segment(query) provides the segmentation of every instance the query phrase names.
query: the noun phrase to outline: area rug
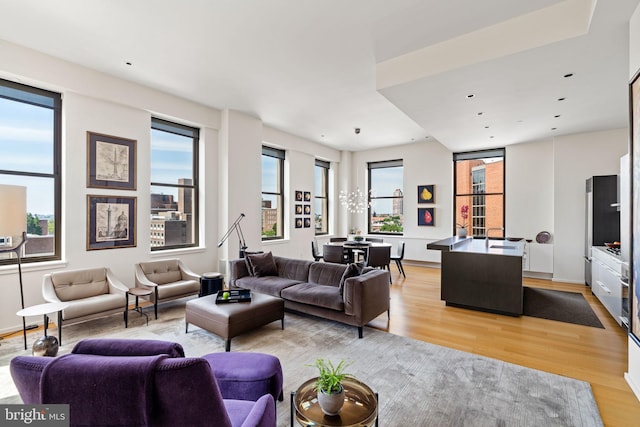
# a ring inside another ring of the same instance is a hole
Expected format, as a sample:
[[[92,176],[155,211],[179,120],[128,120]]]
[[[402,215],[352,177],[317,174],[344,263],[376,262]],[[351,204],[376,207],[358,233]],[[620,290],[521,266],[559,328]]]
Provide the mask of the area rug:
[[[277,403],[278,426],[290,426],[290,393],[306,380],[316,375],[315,368],[310,366],[318,356],[336,362],[345,359],[349,364],[347,371],[379,393],[379,422],[384,426],[603,426],[589,383],[584,382],[406,338],[365,327],[363,339],[358,339],[356,328],[321,319],[286,312],[284,331],[277,321],[232,340],[231,351],[265,352],[275,355],[282,361],[285,401]],[[158,320],[151,319],[147,327],[142,317],[130,316],[129,328],[125,329],[120,315],[64,327],[61,354],[68,352],[83,338],[113,337],[137,339],[160,339],[182,343],[188,357],[223,351],[224,341],[209,332],[190,326],[190,332],[185,334],[184,303],[175,302],[161,306]],[[3,340],[0,350],[0,403],[21,403],[10,378],[8,366],[11,358],[18,354],[30,354],[22,348],[22,336]],[[32,342],[38,337],[31,333],[28,342]]]
[[[604,327],[584,297],[581,293],[524,287],[523,304],[524,315],[534,317],[600,328]]]

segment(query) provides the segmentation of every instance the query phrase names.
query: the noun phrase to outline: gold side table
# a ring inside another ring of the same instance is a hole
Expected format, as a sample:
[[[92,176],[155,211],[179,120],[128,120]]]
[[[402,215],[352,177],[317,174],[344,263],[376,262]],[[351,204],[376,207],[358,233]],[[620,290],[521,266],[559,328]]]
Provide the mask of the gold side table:
[[[335,416],[327,416],[321,409],[317,400],[317,393],[314,387],[317,378],[312,378],[303,383],[296,391],[291,393],[291,427],[294,427],[294,419],[302,426],[325,426],[330,427],[334,426],[347,427],[378,425],[378,394],[365,384],[353,378],[345,378],[342,382],[345,392],[345,402],[339,414]]]

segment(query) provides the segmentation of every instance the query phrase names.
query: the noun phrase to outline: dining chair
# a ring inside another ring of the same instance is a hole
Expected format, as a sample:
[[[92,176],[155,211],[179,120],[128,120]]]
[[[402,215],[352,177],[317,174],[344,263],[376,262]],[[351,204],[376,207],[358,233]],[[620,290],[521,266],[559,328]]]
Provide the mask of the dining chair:
[[[406,278],[406,274],[405,273],[402,265],[402,261],[404,257],[405,246],[405,242],[401,241],[397,248],[397,251],[395,255],[391,256],[391,260],[395,262],[397,266],[399,271],[403,276],[405,278]]]
[[[312,251],[312,255],[314,259],[316,262],[322,260],[323,258],[323,254],[319,253],[318,252],[318,247],[317,242],[314,238],[311,242]]]
[[[391,246],[372,246],[368,248],[366,263],[366,266],[371,267],[385,269],[390,271]],[[390,284],[391,282],[391,274],[390,277]]]
[[[365,240],[366,241],[374,243],[384,243],[383,238],[371,237],[366,237]]]
[[[346,263],[343,246],[339,245],[323,244],[323,258],[325,262],[338,263]]]

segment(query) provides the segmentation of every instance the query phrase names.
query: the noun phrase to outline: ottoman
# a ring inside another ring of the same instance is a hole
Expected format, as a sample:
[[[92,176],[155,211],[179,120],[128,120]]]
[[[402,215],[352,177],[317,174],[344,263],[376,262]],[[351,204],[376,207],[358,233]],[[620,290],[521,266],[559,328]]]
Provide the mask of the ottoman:
[[[280,361],[276,356],[260,353],[238,352],[230,353],[223,352],[209,354],[201,356],[209,362],[224,399],[248,400],[256,401],[265,394],[271,394],[275,400],[283,401],[283,376]]]
[[[186,303],[185,316],[186,328],[186,334],[190,323],[215,334],[225,339],[225,351],[230,351],[231,338],[277,320],[281,320],[282,328],[284,330],[284,301],[279,298],[263,294],[252,292],[250,302],[215,304],[216,294],[190,300]]]

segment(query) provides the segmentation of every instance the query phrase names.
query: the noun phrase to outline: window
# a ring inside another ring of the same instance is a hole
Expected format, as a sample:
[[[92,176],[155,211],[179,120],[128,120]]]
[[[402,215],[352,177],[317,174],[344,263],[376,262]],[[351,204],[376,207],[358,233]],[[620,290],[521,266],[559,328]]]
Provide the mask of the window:
[[[403,230],[403,160],[391,160],[393,161],[373,162],[368,164],[369,200],[370,204],[369,211],[368,232],[374,234],[402,234]]]
[[[322,160],[315,160],[315,183],[314,206],[314,220],[315,234],[317,235],[328,234],[328,213],[329,175],[330,163]]]
[[[150,196],[151,200],[150,241],[152,251],[197,246],[198,242],[198,163],[199,129],[158,119],[152,117],[151,130],[151,181]]]
[[[505,207],[504,188],[504,167],[505,153],[504,148],[484,151],[461,153],[455,153],[453,157],[454,163],[455,194],[454,207],[455,227],[466,226],[470,236],[485,236],[490,229],[498,229],[490,232],[490,237],[504,237],[504,218]],[[464,219],[461,214],[461,210],[465,206],[464,210],[468,210],[468,218]]]
[[[274,148],[262,146],[262,240],[283,239],[283,222],[284,217],[283,200],[284,166],[285,152]]]
[[[25,222],[28,239],[24,247],[24,262],[48,261],[61,259],[61,171],[61,95],[56,93],[0,79],[0,194],[3,185],[20,186],[25,188],[26,202]],[[13,253],[0,254],[0,264],[17,263]],[[18,240],[8,246],[18,244]]]

